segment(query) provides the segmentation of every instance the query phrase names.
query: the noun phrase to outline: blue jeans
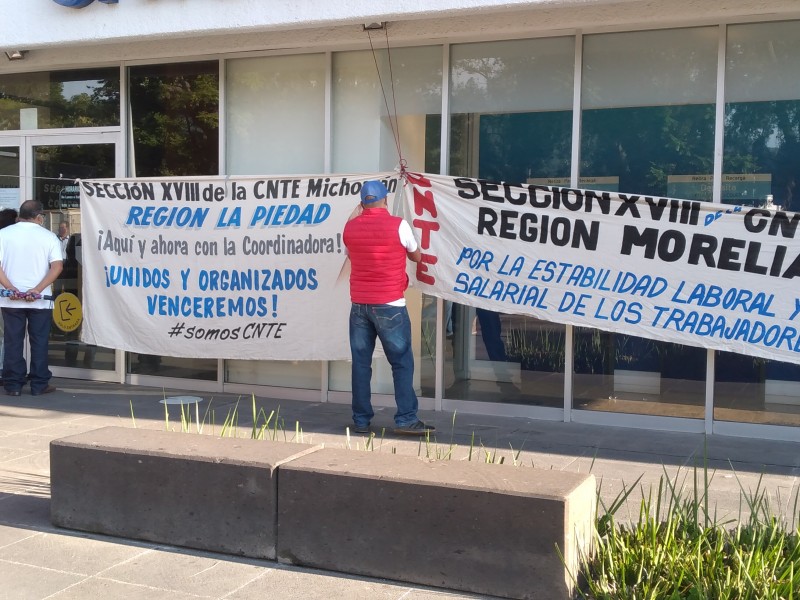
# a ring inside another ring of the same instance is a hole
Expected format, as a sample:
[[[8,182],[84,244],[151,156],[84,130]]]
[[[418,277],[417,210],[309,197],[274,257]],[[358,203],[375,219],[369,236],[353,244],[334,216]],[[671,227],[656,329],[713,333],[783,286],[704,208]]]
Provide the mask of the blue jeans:
[[[29,371],[31,378],[31,393],[41,393],[48,385],[52,374],[48,366],[48,344],[52,318],[52,309],[12,308],[2,307],[4,327],[4,339],[5,351],[3,363],[3,383],[5,390],[18,391],[24,386]],[[30,344],[30,369],[28,370],[24,355],[24,343],[26,327]]]
[[[406,307],[400,307],[383,304],[352,304],[349,325],[349,332],[352,360],[352,398],[353,420],[357,426],[367,426],[374,415],[371,400],[372,360],[376,339],[379,338],[392,369],[397,410],[394,418],[396,426],[403,427],[413,424],[417,421],[418,400],[413,387],[414,361],[411,343],[411,325]]]

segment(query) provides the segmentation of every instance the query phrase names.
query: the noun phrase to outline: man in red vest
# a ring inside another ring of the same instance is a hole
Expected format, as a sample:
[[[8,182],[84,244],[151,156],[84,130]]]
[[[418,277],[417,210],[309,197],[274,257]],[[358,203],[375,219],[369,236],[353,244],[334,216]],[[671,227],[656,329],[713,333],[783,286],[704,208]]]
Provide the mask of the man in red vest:
[[[404,296],[408,283],[406,272],[406,258],[418,263],[421,259],[421,253],[410,227],[406,221],[389,213],[387,202],[388,190],[381,181],[372,180],[364,183],[361,192],[361,204],[345,226],[343,238],[351,263],[350,288],[352,304],[349,325],[349,332],[352,360],[352,402],[354,429],[355,433],[369,433],[371,420],[374,414],[371,402],[372,359],[376,338],[379,338],[392,370],[397,411],[394,417],[395,424],[394,433],[425,436],[436,429],[420,421],[417,415],[418,401],[414,388],[414,359],[411,344],[411,327]]]

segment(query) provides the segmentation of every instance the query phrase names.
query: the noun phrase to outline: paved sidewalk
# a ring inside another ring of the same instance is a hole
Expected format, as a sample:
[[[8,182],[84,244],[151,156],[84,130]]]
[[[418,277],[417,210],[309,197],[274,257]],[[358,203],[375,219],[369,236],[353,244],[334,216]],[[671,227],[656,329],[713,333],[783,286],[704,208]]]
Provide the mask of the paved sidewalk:
[[[165,396],[190,395],[204,398],[198,409],[201,418],[211,403],[203,433],[219,435],[226,417],[237,410],[240,436],[251,435],[253,397],[168,390],[71,380],[53,380],[59,391],[45,396],[0,397],[0,599],[171,599],[205,598],[230,600],[359,598],[379,600],[467,599],[477,596],[392,582],[287,566],[268,561],[253,560],[57,529],[49,521],[49,441],[108,425],[182,430],[179,406],[170,406],[167,421],[161,401]],[[437,424],[437,435],[428,442],[378,433],[369,450],[447,459],[499,462],[596,474],[605,505],[639,478],[645,493],[664,476],[691,492],[694,477],[710,476],[710,496],[717,520],[734,520],[747,515],[741,494],[763,489],[775,514],[791,520],[800,484],[800,444],[692,434],[680,434],[462,414],[426,413],[421,417]],[[345,405],[256,398],[257,411],[277,415],[278,428],[269,428],[277,437],[362,450],[369,444],[367,436],[346,436],[350,408]],[[617,515],[636,519],[640,494],[638,486],[627,507]],[[379,408],[372,424],[391,428],[392,409]],[[191,432],[198,428],[192,416]]]

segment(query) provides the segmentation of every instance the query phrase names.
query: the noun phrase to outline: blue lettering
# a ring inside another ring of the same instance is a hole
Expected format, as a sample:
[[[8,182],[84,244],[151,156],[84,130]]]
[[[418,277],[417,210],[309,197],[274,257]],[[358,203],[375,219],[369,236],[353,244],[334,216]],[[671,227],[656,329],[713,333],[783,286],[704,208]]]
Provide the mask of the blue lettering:
[[[144,208],[140,206],[132,206],[129,211],[128,217],[126,221],[127,225],[160,227],[201,228],[209,212],[209,208],[169,207],[160,207],[148,206]]]
[[[466,293],[468,288],[469,280],[469,274],[462,272],[457,274],[455,279],[456,285],[453,289],[454,291],[462,293]]]
[[[90,4],[95,0],[52,0],[57,4],[61,6],[78,9],[83,8]],[[107,4],[117,4],[119,0],[98,0],[102,3]]]

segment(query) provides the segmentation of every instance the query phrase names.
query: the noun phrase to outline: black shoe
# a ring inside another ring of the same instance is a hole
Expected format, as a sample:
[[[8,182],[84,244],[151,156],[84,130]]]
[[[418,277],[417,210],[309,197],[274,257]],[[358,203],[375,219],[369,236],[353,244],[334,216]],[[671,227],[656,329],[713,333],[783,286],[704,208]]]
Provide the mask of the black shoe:
[[[350,428],[352,432],[358,434],[369,434],[371,431],[370,424],[362,425],[354,425]]]
[[[19,396],[21,395],[21,391],[19,390],[5,390],[6,395],[11,396]]]
[[[393,431],[395,434],[408,435],[425,435],[435,431],[435,427],[432,425],[427,425],[419,420],[412,424],[405,426],[399,426],[394,428]]]
[[[52,393],[58,390],[57,389],[57,388],[51,385],[47,385],[45,388],[39,391],[35,392],[31,392],[33,396],[35,396]]]

